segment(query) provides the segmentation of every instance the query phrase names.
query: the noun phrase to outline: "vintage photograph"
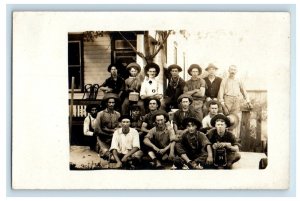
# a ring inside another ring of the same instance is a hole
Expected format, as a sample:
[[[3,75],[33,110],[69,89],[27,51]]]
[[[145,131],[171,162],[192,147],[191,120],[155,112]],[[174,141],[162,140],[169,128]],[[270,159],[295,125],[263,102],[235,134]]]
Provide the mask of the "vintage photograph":
[[[135,170],[163,170],[242,169],[264,169],[268,166],[267,103],[267,86],[262,76],[254,73],[257,69],[248,61],[241,61],[241,56],[232,54],[243,54],[247,47],[247,35],[230,30],[212,30],[204,31],[195,29],[185,30],[168,30],[116,31],[99,30],[95,31],[73,32],[68,33],[68,63],[70,154],[70,170],[91,170],[112,169]],[[222,60],[218,54],[226,54],[237,59]],[[219,48],[229,41],[234,43],[226,49]]]
[[[22,12],[13,12],[12,45],[13,93],[12,134],[12,189],[285,189],[289,188],[290,134],[290,97],[291,49],[290,16],[288,12]]]

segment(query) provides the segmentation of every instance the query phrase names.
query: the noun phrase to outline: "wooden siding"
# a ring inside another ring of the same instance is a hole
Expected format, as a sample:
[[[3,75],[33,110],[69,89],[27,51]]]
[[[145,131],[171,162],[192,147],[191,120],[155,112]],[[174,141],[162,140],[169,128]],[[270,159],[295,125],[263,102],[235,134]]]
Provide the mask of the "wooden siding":
[[[94,42],[84,42],[84,83],[87,84],[97,84],[101,85],[104,81],[104,80],[110,76],[109,72],[107,72],[107,67],[111,62],[111,44],[110,37],[107,33],[103,35],[105,36],[96,38]],[[101,97],[102,93],[99,93],[100,97]],[[84,94],[81,94],[81,98],[82,96]]]

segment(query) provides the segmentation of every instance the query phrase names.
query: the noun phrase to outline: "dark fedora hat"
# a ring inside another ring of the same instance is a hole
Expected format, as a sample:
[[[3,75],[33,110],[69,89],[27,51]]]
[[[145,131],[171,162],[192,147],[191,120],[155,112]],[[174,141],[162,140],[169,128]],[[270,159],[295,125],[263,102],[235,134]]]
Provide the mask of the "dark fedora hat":
[[[190,105],[193,101],[193,100],[192,96],[191,96],[187,94],[183,94],[179,96],[177,100],[178,103],[182,103],[181,102],[183,98],[188,98],[190,101]]]
[[[138,72],[139,74],[141,70],[141,69],[140,65],[137,63],[133,62],[129,64],[128,64],[126,68],[128,71],[132,68],[136,69]]]
[[[156,75],[157,77],[160,71],[160,67],[155,63],[149,63],[144,67],[144,71],[145,75],[147,75],[147,71],[148,72],[150,68],[155,68],[156,70]]]
[[[91,104],[87,105],[86,109],[87,110],[85,111],[90,113],[92,108],[96,108],[99,113],[100,109],[100,105],[96,104]]]
[[[226,127],[230,127],[231,126],[230,119],[223,114],[219,113],[220,114],[215,115],[211,120],[210,122],[213,128],[214,126],[215,128],[215,124],[217,120],[221,119],[225,122],[226,126]]]
[[[202,123],[197,119],[193,117],[185,117],[187,118],[183,119],[183,125],[185,129],[190,121],[191,122],[193,123],[197,126],[197,130],[198,130],[202,127]]]
[[[205,69],[207,71],[209,70],[207,69],[213,68],[217,70],[218,69],[214,64],[210,63]]]
[[[118,119],[119,123],[120,122],[124,119],[129,119],[131,123],[132,119],[131,116],[126,114],[125,115],[121,115]]]
[[[178,69],[179,73],[180,71],[181,73],[182,69],[179,65],[175,64],[173,64],[169,66],[167,70],[169,72],[173,69]]]
[[[197,64],[191,64],[188,70],[188,74],[191,75],[191,73],[192,69],[197,68],[199,72],[199,74],[200,76],[202,72],[202,68]]]
[[[169,121],[169,115],[163,110],[158,110],[154,112],[152,116],[153,123],[154,121],[155,123],[156,116],[161,115],[163,115],[165,117],[166,121]]]
[[[110,72],[112,67],[114,67],[118,70],[119,70],[117,66],[115,64],[111,64],[107,67],[107,71]]]

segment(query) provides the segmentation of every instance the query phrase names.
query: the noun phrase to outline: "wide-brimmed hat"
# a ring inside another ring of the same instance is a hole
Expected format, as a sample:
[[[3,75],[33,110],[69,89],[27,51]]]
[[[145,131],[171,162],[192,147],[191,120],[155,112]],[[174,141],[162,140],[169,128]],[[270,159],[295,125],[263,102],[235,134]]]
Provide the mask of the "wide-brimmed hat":
[[[107,71],[110,72],[112,67],[116,67],[117,70],[119,70],[117,66],[115,64],[111,64],[107,67]]]
[[[148,106],[149,106],[149,102],[152,100],[155,100],[157,103],[159,109],[161,105],[161,104],[160,100],[158,98],[152,97],[150,98],[148,98],[144,99],[145,104]]]
[[[156,75],[157,77],[160,71],[160,67],[155,63],[148,63],[144,68],[144,72],[146,76],[148,71],[150,68],[155,68],[156,70]]]
[[[239,120],[240,121],[238,116],[236,114],[232,113],[232,114],[227,115],[227,117],[230,121],[231,126],[228,127],[228,129],[232,129],[236,128],[239,124]]]
[[[161,115],[163,115],[165,118],[167,123],[168,120],[169,122],[169,115],[163,110],[159,110],[155,111],[152,115],[152,119],[154,123],[156,119],[156,116]]]
[[[169,66],[167,70],[169,72],[173,69],[178,69],[179,73],[180,71],[181,73],[182,69],[179,65],[175,64],[173,64]]]
[[[113,93],[106,93],[103,98],[104,101],[106,101],[111,98],[116,99],[114,100],[119,101],[119,96],[117,94]]]
[[[197,68],[199,70],[199,74],[200,76],[202,72],[202,68],[197,64],[191,64],[188,70],[188,74],[191,75],[191,73],[192,69]]]
[[[89,104],[88,106],[87,104],[86,111],[86,112],[90,113],[92,108],[96,108],[99,113],[100,109],[100,105],[96,104]]]
[[[131,116],[126,114],[125,115],[121,115],[118,119],[119,123],[120,122],[124,119],[129,119],[131,123],[132,119]]]
[[[212,118],[210,122],[212,127],[215,127],[215,124],[218,119],[221,119],[225,122],[226,126],[226,127],[230,127],[231,125],[229,118],[227,117],[223,114],[218,114],[216,115]]]
[[[209,70],[207,69],[213,68],[217,70],[218,69],[214,64],[210,63],[205,69],[207,71]]]
[[[191,122],[193,123],[197,126],[197,130],[198,130],[202,127],[202,123],[197,119],[193,117],[187,117],[183,119],[183,125],[185,129],[190,121]]]
[[[138,72],[139,74],[141,70],[141,69],[140,65],[137,63],[133,62],[129,64],[128,64],[126,68],[128,71],[132,68],[136,69]]]
[[[193,100],[192,96],[191,96],[187,94],[183,94],[179,96],[177,100],[178,104],[179,103],[181,102],[183,98],[188,98],[190,101],[190,105],[193,101]]]

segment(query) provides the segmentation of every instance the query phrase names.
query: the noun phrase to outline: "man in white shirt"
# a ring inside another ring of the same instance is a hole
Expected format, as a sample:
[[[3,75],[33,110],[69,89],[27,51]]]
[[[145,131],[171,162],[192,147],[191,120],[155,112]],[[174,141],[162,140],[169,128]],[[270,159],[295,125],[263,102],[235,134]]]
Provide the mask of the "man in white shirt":
[[[218,114],[218,103],[215,101],[211,100],[208,105],[209,105],[209,113],[203,118],[202,123],[203,128],[208,128],[206,129],[212,128],[211,124],[210,122],[213,117]]]
[[[140,147],[139,134],[137,130],[133,128],[130,128],[131,117],[128,115],[124,115],[119,118],[119,122],[121,123],[121,128],[118,129],[114,132],[110,149],[111,153],[112,151],[113,156],[117,163],[115,167],[118,168],[124,167],[125,168],[134,169],[138,162],[140,162],[143,153],[144,152],[140,151]]]
[[[100,106],[96,104],[89,104],[86,109],[87,115],[85,119],[84,118],[83,133],[85,136],[89,136],[88,138],[90,149],[93,150],[97,151],[96,144],[97,140],[96,137],[98,136],[94,135],[94,133],[95,125],[97,113],[100,111]]]

